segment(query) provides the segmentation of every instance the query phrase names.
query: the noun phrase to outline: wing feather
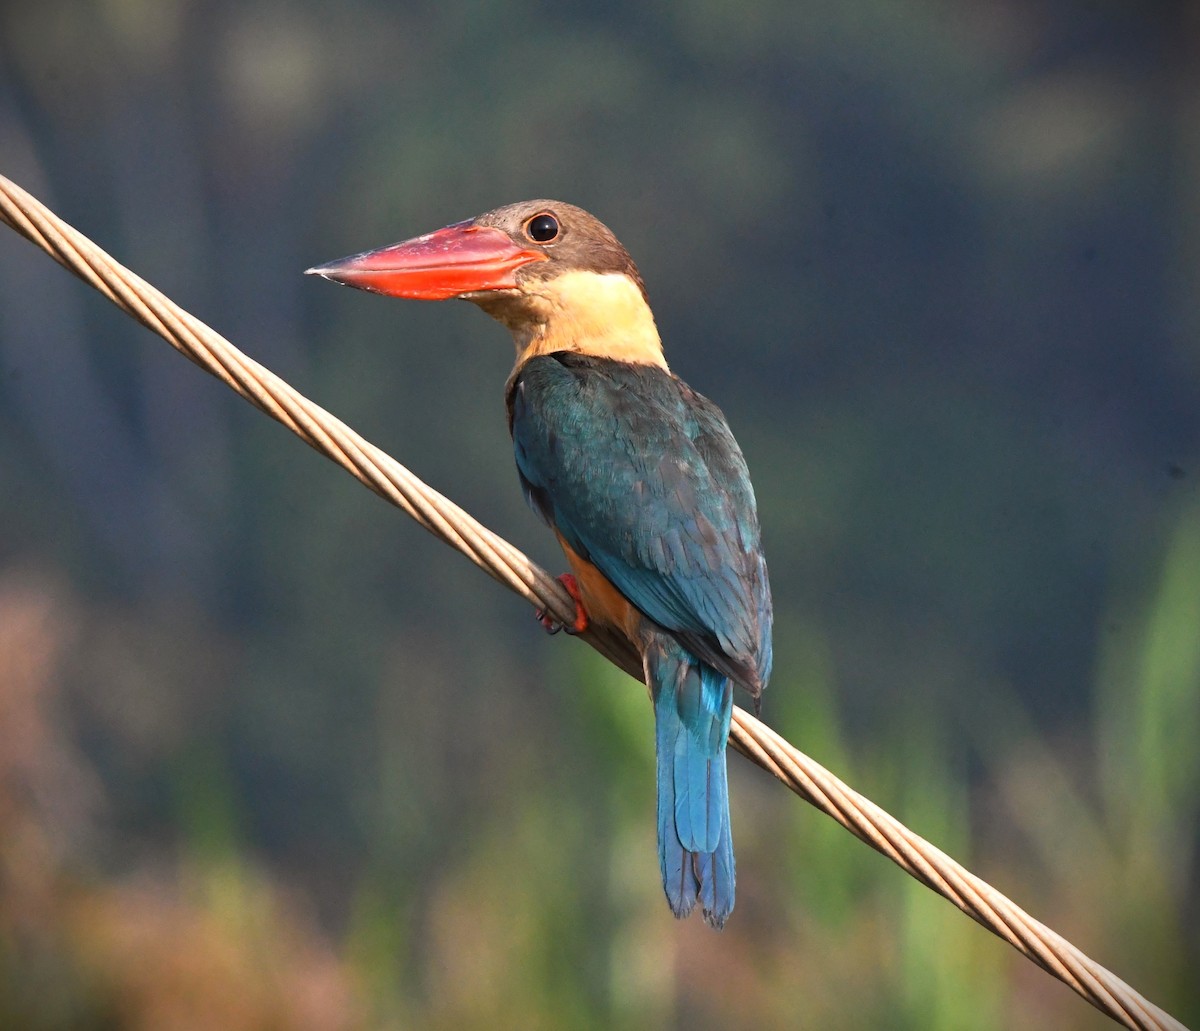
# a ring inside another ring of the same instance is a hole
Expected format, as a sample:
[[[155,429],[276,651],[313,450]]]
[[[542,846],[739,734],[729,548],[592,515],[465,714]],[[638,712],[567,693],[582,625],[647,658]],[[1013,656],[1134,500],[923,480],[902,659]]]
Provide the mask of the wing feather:
[[[771,605],[753,492],[742,454],[719,408],[664,370],[564,352],[530,359],[514,379],[509,400],[515,454],[522,484],[532,507],[583,557],[592,562],[641,612],[670,632],[698,657],[757,695],[770,674]]]

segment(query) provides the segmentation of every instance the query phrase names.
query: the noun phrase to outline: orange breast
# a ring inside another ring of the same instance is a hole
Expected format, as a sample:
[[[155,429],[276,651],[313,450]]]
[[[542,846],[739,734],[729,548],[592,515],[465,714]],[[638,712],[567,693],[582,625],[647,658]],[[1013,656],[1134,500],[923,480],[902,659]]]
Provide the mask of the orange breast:
[[[560,534],[556,534],[578,584],[589,619],[618,628],[632,641],[637,642],[637,631],[642,615],[593,564],[582,558],[570,547]]]

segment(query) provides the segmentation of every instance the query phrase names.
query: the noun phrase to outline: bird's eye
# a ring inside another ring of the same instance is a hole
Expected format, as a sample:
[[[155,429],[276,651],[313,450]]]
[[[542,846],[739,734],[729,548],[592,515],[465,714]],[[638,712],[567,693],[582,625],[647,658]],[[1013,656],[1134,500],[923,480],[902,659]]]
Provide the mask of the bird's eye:
[[[542,213],[533,217],[526,225],[526,232],[530,239],[539,243],[548,243],[556,239],[560,231],[558,220],[552,215],[548,213]]]

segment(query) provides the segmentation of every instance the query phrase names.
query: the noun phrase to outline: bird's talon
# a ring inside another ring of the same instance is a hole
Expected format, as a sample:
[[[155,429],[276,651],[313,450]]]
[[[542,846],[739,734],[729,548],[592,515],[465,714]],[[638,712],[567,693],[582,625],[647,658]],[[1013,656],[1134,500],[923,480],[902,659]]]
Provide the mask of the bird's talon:
[[[556,620],[545,610],[535,610],[535,616],[547,632],[553,635],[564,629],[570,636],[580,634],[587,630],[589,624],[589,620],[577,582],[572,574],[561,574],[558,579],[575,603],[576,613],[574,621],[569,624],[564,624]]]
[[[534,614],[537,620],[548,634],[552,635],[556,634],[563,629],[563,625],[558,622],[543,609],[537,609]]]

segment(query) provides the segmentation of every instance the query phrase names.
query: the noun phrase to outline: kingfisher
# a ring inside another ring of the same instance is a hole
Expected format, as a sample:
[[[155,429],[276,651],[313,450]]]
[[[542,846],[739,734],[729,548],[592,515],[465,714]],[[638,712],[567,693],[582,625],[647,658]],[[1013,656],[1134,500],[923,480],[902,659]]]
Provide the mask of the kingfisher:
[[[475,304],[511,331],[517,358],[506,385],[506,406],[519,480],[529,504],[555,533],[572,571],[559,578],[576,603],[568,632],[581,633],[593,622],[623,633],[640,653],[655,715],[658,849],[664,891],[673,914],[685,918],[699,904],[706,922],[719,930],[734,909],[735,877],[725,754],[736,684],[758,705],[772,667],[772,605],[754,494],[745,459],[720,409],[669,370],[641,275],[625,248],[602,222],[577,206],[547,199],[511,204],[409,240],[308,269],[330,281],[389,296],[431,300],[461,298]],[[560,628],[547,615],[538,613],[548,631]]]

